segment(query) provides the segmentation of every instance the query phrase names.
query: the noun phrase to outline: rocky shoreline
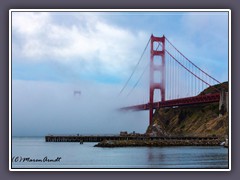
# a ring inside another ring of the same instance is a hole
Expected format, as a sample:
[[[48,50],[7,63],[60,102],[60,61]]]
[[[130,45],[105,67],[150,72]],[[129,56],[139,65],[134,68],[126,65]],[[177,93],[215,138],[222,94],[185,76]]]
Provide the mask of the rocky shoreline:
[[[212,139],[194,140],[186,140],[183,139],[179,140],[106,140],[102,141],[95,145],[95,147],[155,147],[174,146],[219,146],[221,142],[221,140],[219,139]]]

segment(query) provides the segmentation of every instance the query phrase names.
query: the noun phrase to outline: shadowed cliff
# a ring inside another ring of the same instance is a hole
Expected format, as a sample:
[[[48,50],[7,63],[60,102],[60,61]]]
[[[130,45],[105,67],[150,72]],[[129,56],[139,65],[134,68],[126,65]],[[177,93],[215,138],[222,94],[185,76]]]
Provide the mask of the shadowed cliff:
[[[215,136],[226,137],[228,134],[228,124],[229,118],[228,113],[225,113],[221,116],[219,116],[219,103],[213,103],[211,104],[206,104],[191,106],[182,107],[168,108],[157,109],[154,114],[153,119],[153,123],[147,128],[146,134],[153,136]],[[227,93],[228,91],[228,81],[214,86],[218,89],[224,88]],[[200,95],[207,94],[215,93],[214,88],[208,88],[201,92]]]

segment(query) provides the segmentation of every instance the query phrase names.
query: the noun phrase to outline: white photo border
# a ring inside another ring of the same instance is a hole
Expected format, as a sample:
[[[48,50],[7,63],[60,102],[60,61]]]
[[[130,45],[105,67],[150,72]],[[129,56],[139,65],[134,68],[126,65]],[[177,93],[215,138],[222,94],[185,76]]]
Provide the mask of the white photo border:
[[[9,171],[231,171],[231,9],[10,9],[9,12]],[[151,168],[143,169],[132,168],[126,169],[110,168],[112,169],[104,168],[91,168],[87,169],[75,168],[71,169],[63,168],[55,168],[57,169],[51,168],[47,169],[43,168],[34,168],[30,169],[24,168],[12,168],[12,12],[228,12],[228,71],[229,93],[229,139],[228,162],[228,169],[160,169],[156,168],[152,169]]]

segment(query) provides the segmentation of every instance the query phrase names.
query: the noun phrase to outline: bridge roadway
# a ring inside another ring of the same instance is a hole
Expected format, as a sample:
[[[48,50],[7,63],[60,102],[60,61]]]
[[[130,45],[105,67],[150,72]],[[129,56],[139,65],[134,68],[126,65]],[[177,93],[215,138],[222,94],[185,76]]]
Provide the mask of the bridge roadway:
[[[49,136],[45,136],[45,141],[48,142],[100,142],[104,140],[217,140],[220,138],[216,137],[151,137],[142,135],[122,136],[115,135],[113,136],[76,136],[61,136],[47,135]]]
[[[164,101],[165,102],[156,102],[152,104],[153,108],[154,109],[166,107],[183,106],[193,105],[200,104],[208,103],[219,102],[220,98],[220,93],[214,93],[216,94],[211,94],[201,95],[190,97],[177,99]],[[126,107],[120,108],[120,110],[133,110],[137,111],[142,110],[149,110],[150,106],[150,103],[146,103],[148,104],[143,104],[130,106]]]

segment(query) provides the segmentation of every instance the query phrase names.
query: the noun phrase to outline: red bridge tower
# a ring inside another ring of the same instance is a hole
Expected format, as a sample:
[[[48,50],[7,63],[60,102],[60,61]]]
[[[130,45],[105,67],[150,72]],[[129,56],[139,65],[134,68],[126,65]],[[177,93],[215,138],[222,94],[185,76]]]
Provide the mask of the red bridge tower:
[[[151,36],[151,40],[150,67],[150,87],[149,94],[150,92],[149,107],[149,125],[152,124],[153,118],[153,110],[154,94],[154,90],[156,89],[160,89],[160,91],[161,101],[164,102],[165,100],[165,57],[165,36],[161,37],[154,37],[152,34]],[[154,77],[154,73],[157,71],[161,72],[160,73],[160,82],[155,82]],[[156,63],[154,63],[154,57],[161,60],[161,64],[160,65],[156,65]],[[158,49],[160,45],[162,48],[163,49],[159,50]],[[156,43],[154,45],[154,42],[158,42]]]

